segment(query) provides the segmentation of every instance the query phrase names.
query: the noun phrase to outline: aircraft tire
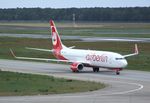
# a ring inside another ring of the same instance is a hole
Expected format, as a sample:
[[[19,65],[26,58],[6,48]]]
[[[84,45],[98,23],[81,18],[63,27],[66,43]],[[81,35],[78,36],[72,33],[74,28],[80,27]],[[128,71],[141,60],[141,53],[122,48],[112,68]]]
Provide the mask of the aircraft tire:
[[[93,70],[93,72],[99,72],[99,68],[98,67],[94,67]]]
[[[120,75],[120,72],[118,71],[117,70],[116,75]]]
[[[96,72],[99,72],[99,68],[96,68]]]

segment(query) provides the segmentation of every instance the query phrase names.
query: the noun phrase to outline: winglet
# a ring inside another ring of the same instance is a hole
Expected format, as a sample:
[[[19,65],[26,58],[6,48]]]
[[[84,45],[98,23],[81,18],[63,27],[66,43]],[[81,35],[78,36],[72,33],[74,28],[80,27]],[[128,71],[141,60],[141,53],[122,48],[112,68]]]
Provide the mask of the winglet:
[[[75,46],[74,46],[70,46],[72,47],[67,47],[71,49],[75,48]]]
[[[139,54],[138,48],[136,43],[135,45],[135,53],[138,54]]]
[[[139,53],[137,44],[135,44],[134,53],[126,55],[124,55],[125,58],[128,57],[136,55],[140,54]]]
[[[16,57],[12,49],[10,49],[10,51],[13,57],[16,58]]]

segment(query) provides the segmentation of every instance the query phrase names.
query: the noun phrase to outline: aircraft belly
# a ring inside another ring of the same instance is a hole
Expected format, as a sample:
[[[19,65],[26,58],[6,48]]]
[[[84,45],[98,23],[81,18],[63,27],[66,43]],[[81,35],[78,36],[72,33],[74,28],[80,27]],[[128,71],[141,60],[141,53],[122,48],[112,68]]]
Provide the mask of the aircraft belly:
[[[100,62],[94,61],[89,62],[92,63],[90,64],[96,66],[100,67],[104,67],[109,66],[107,65],[109,64]]]

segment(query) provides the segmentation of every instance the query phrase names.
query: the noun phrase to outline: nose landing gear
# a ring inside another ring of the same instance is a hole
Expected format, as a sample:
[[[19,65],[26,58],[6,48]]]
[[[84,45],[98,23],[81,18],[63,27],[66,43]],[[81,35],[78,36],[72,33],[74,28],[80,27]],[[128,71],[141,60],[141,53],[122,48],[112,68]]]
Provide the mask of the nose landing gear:
[[[118,71],[116,71],[116,75],[120,75],[120,72]]]
[[[116,75],[120,75],[120,70],[121,72],[122,68],[114,68],[116,69],[112,69],[116,72]]]
[[[99,72],[99,68],[97,67],[93,67],[93,72]]]

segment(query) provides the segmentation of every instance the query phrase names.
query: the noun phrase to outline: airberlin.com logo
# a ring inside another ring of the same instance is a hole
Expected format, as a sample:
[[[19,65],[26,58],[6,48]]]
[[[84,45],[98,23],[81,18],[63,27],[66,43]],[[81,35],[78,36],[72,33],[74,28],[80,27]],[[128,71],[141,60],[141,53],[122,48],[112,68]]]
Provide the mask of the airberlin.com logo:
[[[87,54],[85,58],[87,59],[85,60],[92,61],[103,62],[107,62],[108,61],[108,57],[107,56],[103,54],[104,55],[98,55],[92,54],[94,55]]]
[[[57,43],[57,35],[54,31],[52,37],[53,46],[54,45],[58,44]]]

